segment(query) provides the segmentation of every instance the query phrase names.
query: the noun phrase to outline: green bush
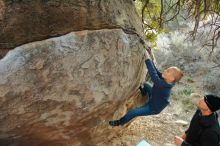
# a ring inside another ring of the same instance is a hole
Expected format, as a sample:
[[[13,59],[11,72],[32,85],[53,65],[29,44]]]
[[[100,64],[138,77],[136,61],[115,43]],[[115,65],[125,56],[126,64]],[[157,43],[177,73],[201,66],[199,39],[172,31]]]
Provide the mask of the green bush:
[[[182,89],[178,89],[177,92],[177,97],[179,95],[184,96],[182,95],[189,96],[193,93],[193,90],[190,88],[180,88]]]
[[[186,81],[187,79],[187,82],[189,82],[193,83],[194,81],[191,77],[187,77]]]

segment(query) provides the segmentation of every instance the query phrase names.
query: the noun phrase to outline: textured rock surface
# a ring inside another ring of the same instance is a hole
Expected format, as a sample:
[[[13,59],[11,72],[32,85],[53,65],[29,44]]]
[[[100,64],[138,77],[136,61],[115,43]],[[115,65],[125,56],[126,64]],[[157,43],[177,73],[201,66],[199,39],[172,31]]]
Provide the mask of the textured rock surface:
[[[0,3],[0,56],[2,59],[0,61],[0,145],[6,146],[10,145],[17,146],[83,146],[94,145],[106,140],[117,131],[111,129],[108,125],[108,120],[122,116],[127,109],[139,103],[133,101],[137,99],[141,99],[137,90],[139,84],[144,80],[145,72],[143,57],[143,44],[140,43],[141,29],[141,22],[135,11],[133,0],[113,0],[109,1],[97,0],[37,0],[33,1],[29,0],[2,0]],[[9,52],[7,50],[17,47]]]
[[[133,0],[111,0],[107,1],[101,0],[33,0],[0,0],[0,49],[13,48],[26,43],[46,39],[55,36],[59,36],[68,33],[72,31],[87,30],[91,30],[107,28],[121,28],[138,32],[140,35],[141,29],[140,21],[138,18],[133,4]]]
[[[0,62],[0,143],[4,145],[12,144],[31,145],[65,145],[69,146],[86,145],[94,145],[98,142],[106,140],[109,134],[114,132],[108,126],[108,120],[112,119],[115,111],[119,109],[126,110],[126,100],[134,94],[140,83],[143,79],[145,74],[145,70],[143,62],[143,47],[136,35],[130,35],[125,33],[120,29],[105,29],[94,31],[83,31],[73,32],[63,36],[42,41],[27,44],[16,48],[8,53]],[[118,117],[123,114],[119,112]]]

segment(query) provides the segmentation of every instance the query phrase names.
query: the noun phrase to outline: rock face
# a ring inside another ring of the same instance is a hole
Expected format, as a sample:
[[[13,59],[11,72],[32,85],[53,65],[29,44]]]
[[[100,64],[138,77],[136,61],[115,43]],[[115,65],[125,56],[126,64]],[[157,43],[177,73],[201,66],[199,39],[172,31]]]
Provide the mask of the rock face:
[[[141,44],[139,36],[135,34],[127,34],[125,30],[135,30],[140,31],[140,22],[136,13],[130,14],[134,11],[134,6],[132,0],[90,1],[85,0],[81,1],[42,1],[39,0],[35,1],[1,1],[1,17],[0,26],[4,28],[4,34],[1,28],[0,40],[9,43],[14,42],[13,46],[0,46],[3,48],[13,47],[23,43],[38,40],[42,41],[25,44],[14,49],[8,52],[4,58],[0,60],[0,145],[6,146],[11,145],[28,146],[83,146],[94,145],[106,140],[113,132],[108,125],[107,121],[122,115],[127,106],[131,107],[139,85],[144,80],[145,74],[145,68],[143,58],[143,44]],[[41,40],[54,35],[61,35],[59,37]],[[71,32],[65,35],[60,34]]]
[[[42,40],[50,37],[59,36],[67,33],[72,31],[87,30],[94,30],[108,28],[122,28],[132,30],[140,33],[141,29],[140,21],[136,15],[136,14],[132,0],[113,0],[109,1],[97,0],[33,0],[35,1],[27,0],[0,0],[0,49],[13,48],[19,45],[24,44],[30,42]]]
[[[68,34],[64,36],[43,41],[27,44],[10,51],[0,62],[0,105],[1,117],[0,128],[1,138],[12,138],[15,140],[23,140],[27,146],[31,144],[25,142],[38,143],[49,141],[70,141],[71,145],[94,145],[98,140],[103,140],[108,126],[108,120],[112,119],[114,113],[125,100],[135,92],[144,72],[142,56],[143,49],[139,42],[137,36],[125,34],[122,30],[100,30],[98,31],[82,31]]]

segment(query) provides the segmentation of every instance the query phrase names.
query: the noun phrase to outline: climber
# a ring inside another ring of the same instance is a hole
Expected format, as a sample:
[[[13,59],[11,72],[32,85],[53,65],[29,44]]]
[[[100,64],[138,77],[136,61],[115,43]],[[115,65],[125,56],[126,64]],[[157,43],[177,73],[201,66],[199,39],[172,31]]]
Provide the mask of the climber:
[[[162,73],[159,72],[152,61],[151,62],[150,57],[148,51],[145,51],[145,62],[148,69],[149,74],[153,83],[153,87],[148,83],[144,83],[144,85],[139,87],[139,88],[141,92],[142,96],[148,96],[149,98],[148,102],[147,102],[142,106],[128,111],[127,114],[120,119],[118,120],[109,121],[110,126],[116,126],[123,125],[130,121],[132,119],[138,116],[143,116],[159,114],[169,103],[169,100],[172,87],[176,84],[174,83],[178,81],[182,78],[183,74],[182,72],[179,68],[172,66],[174,67],[170,67],[167,69]]]

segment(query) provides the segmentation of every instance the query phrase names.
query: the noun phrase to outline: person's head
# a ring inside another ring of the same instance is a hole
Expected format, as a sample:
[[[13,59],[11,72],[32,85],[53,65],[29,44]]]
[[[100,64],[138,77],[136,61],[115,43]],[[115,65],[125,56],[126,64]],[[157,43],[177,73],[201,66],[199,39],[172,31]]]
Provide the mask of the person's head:
[[[164,78],[164,80],[170,83],[178,82],[183,76],[183,72],[178,68],[173,66],[171,67],[170,67],[163,71],[165,72],[162,73],[162,77]]]
[[[198,106],[204,115],[209,115],[214,112],[220,109],[220,97],[219,97],[215,95],[207,94],[209,95],[206,95],[202,98],[199,100],[198,105]]]

